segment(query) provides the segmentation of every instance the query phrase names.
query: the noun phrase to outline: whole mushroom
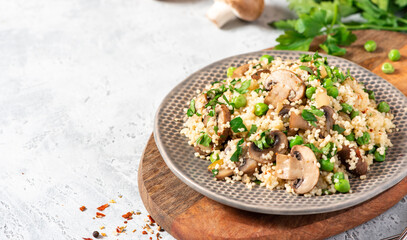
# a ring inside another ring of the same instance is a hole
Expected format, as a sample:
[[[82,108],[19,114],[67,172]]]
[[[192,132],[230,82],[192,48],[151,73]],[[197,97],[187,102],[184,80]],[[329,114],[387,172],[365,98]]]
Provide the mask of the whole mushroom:
[[[254,143],[250,143],[248,149],[248,157],[260,163],[265,163],[274,162],[276,158],[276,153],[284,154],[287,152],[288,144],[288,140],[285,134],[282,132],[278,130],[273,130],[275,131],[270,131],[269,135],[274,141],[271,147],[269,148],[264,148],[263,150],[257,147]],[[266,158],[264,157],[271,153],[273,153],[272,154],[271,158]]]
[[[206,15],[208,18],[220,28],[225,24],[230,21],[236,18],[236,17],[243,20],[248,21],[253,21],[260,17],[263,11],[264,7],[264,0],[215,0],[213,5],[211,6]]]
[[[317,164],[318,162],[312,150],[305,146],[299,145],[295,145],[291,150],[290,155],[286,155],[278,154],[276,167],[277,177],[283,179],[289,180],[293,180],[291,186],[296,194],[304,194],[310,192],[314,188],[317,183],[319,179],[319,168]]]

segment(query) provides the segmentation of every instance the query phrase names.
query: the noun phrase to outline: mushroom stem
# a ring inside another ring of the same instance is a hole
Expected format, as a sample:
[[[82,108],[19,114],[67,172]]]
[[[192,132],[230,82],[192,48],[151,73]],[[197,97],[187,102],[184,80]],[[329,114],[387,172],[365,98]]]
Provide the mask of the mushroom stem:
[[[207,13],[207,17],[220,28],[225,24],[230,21],[236,18],[236,17],[231,6],[227,5],[225,2],[219,1],[215,1],[213,5],[210,8]]]

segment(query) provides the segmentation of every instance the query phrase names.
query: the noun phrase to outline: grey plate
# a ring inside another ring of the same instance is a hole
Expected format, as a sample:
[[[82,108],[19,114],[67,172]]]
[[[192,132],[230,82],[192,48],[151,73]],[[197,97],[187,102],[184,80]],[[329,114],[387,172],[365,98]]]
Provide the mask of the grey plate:
[[[364,83],[367,89],[374,90],[378,101],[387,101],[395,115],[394,122],[400,130],[389,135],[395,147],[389,149],[385,162],[372,164],[366,180],[350,179],[352,194],[338,194],[308,198],[301,196],[294,196],[282,190],[269,190],[264,187],[257,186],[251,190],[245,187],[244,183],[238,182],[232,184],[221,181],[214,181],[207,169],[209,162],[195,157],[193,147],[187,144],[187,138],[179,134],[183,123],[174,119],[182,119],[184,115],[183,109],[188,107],[189,100],[196,94],[196,90],[202,90],[204,86],[217,80],[224,80],[227,67],[241,65],[252,59],[258,59],[262,54],[267,54],[284,59],[297,59],[304,52],[290,51],[259,51],[230,57],[216,62],[196,72],[180,83],[165,97],[156,114],[154,126],[154,136],[159,150],[167,165],[176,176],[193,189],[210,198],[223,204],[245,210],[269,214],[292,215],[312,214],[335,211],[353,206],[371,198],[391,187],[403,179],[407,174],[407,149],[405,144],[407,140],[407,99],[401,92],[388,82],[364,68],[345,59],[331,56],[327,56],[330,65],[338,66],[345,70],[350,69],[351,73],[355,78]]]

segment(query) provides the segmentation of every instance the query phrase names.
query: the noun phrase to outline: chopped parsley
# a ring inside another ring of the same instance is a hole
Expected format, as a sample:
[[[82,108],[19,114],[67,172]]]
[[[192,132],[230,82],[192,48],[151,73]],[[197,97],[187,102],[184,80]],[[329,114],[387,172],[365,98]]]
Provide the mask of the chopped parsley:
[[[344,132],[345,130],[345,128],[343,128],[336,124],[333,125],[333,130],[338,132],[340,134]]]
[[[303,145],[308,147],[315,153],[313,154],[322,153],[322,151],[315,146],[315,145],[311,143],[306,143],[308,144]]]
[[[249,132],[247,137],[249,137],[254,133],[256,132],[258,128],[257,127],[255,124],[252,124],[252,125]]]
[[[242,153],[243,150],[241,145],[244,143],[244,139],[242,137],[242,139],[238,141],[236,150],[233,154],[230,159],[232,162],[236,162],[239,161],[239,158]]]
[[[306,66],[302,66],[302,65],[298,67],[302,70],[308,71],[307,72],[311,75],[313,75],[314,74],[312,70],[308,67]]]
[[[239,93],[242,94],[247,93],[251,83],[251,82],[250,78],[249,80],[244,81],[239,88],[235,88],[234,90]]]
[[[187,111],[187,115],[188,117],[192,117],[195,113],[197,116],[201,116],[201,114],[199,114],[196,110],[195,105],[195,101],[193,98],[190,103],[190,106],[188,110]]]
[[[230,121],[230,126],[233,132],[238,133],[247,131],[247,129],[243,122],[242,118],[241,117],[237,117],[235,118]]]
[[[212,141],[208,134],[206,133],[205,133],[199,137],[196,142],[199,145],[206,146],[204,147],[209,147],[211,142],[212,142]]]
[[[218,169],[214,169],[211,171],[213,175],[213,177],[215,177],[219,174],[219,170]]]
[[[262,149],[267,148],[271,147],[274,142],[274,139],[271,138],[269,134],[269,131],[265,131],[260,134],[260,139],[258,140],[253,141],[253,142],[259,149],[264,150]]]

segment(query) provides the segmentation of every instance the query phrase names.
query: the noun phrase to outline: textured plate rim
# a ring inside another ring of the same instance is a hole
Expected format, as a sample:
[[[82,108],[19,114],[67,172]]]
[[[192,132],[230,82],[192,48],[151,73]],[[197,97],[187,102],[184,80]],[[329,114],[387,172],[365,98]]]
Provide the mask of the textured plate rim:
[[[199,69],[179,83],[166,95],[159,106],[154,119],[154,129],[153,134],[158,149],[166,164],[173,173],[183,182],[196,191],[213,200],[228,206],[248,211],[266,214],[287,215],[304,215],[324,213],[337,211],[355,206],[368,200],[382,193],[400,182],[403,178],[407,176],[407,171],[401,171],[388,181],[376,188],[370,190],[355,199],[350,199],[341,203],[339,203],[334,207],[329,205],[303,209],[298,209],[284,210],[246,203],[231,199],[213,192],[209,189],[202,186],[183,173],[173,162],[164,149],[161,139],[160,131],[158,129],[158,124],[160,111],[165,103],[167,99],[171,97],[172,93],[182,86],[186,82],[199,72],[215,64],[226,61],[229,59],[233,58],[266,53],[281,53],[294,52],[300,56],[300,54],[314,54],[314,52],[275,50],[260,50],[262,51],[257,51],[240,54],[224,58],[214,62]],[[324,54],[320,54],[321,56],[326,57],[340,59],[365,70],[383,81],[387,85],[404,96],[404,100],[406,103],[407,98],[400,90],[386,80],[367,69],[347,59]]]

